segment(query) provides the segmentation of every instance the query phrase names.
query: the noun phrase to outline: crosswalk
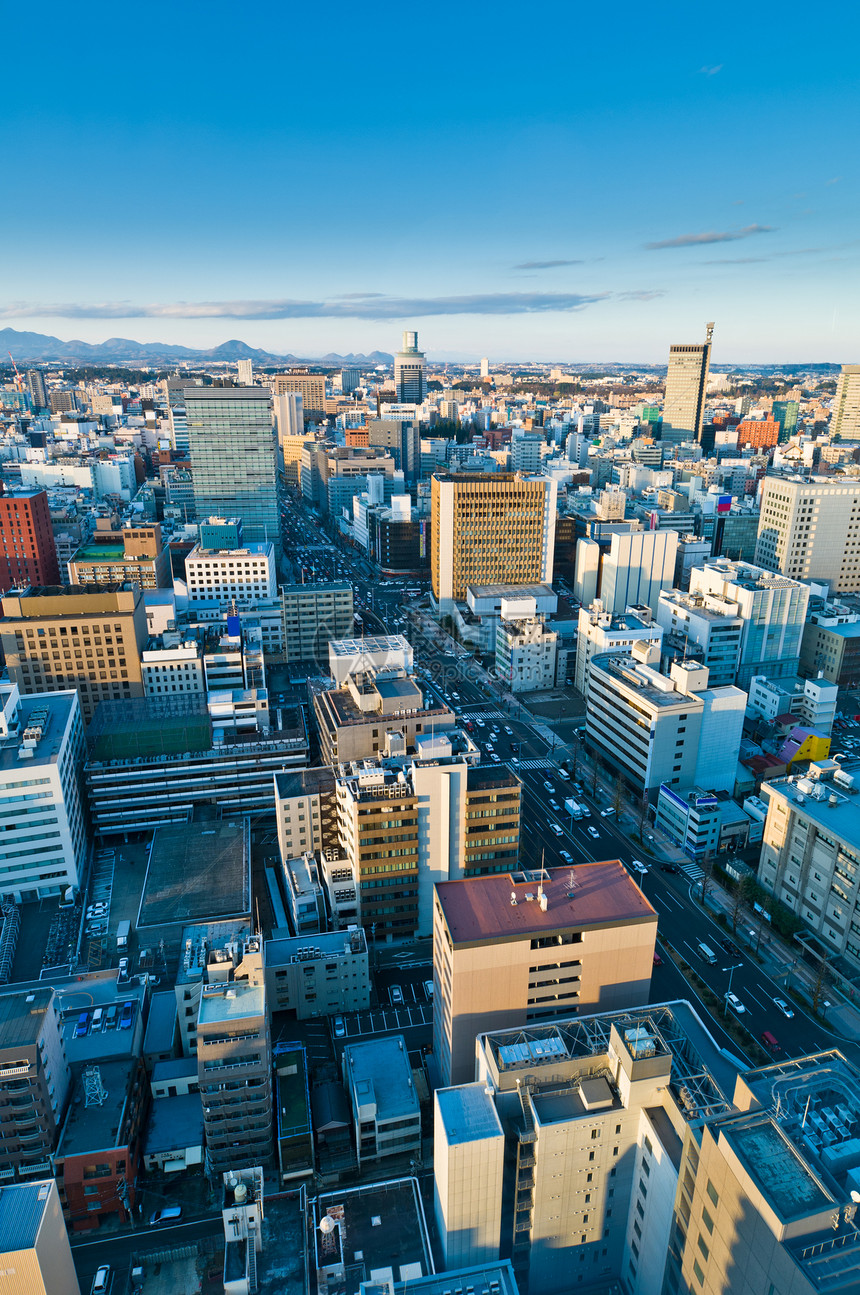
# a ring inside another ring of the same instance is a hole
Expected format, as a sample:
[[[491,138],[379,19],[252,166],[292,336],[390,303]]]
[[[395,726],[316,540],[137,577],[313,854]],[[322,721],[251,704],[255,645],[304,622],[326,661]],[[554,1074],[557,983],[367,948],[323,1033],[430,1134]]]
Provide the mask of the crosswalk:
[[[471,719],[478,718],[496,720],[502,720],[511,718],[500,710],[465,709],[459,712],[462,718],[467,718]]]
[[[521,759],[517,767],[522,770],[544,770],[554,768],[554,762],[545,758],[533,758],[529,759]]]
[[[687,864],[680,864],[681,871],[691,879],[694,883],[701,881],[704,875],[704,870],[697,864],[692,862]]]

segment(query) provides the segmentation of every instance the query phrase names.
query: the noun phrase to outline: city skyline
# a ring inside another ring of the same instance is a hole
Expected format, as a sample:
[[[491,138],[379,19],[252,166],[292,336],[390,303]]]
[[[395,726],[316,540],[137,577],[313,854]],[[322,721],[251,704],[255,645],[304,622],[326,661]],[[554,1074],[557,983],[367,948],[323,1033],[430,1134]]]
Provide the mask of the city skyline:
[[[50,3],[36,98],[26,60],[16,60],[7,97],[7,158],[22,193],[44,193],[44,166],[57,153],[78,163],[66,182],[76,197],[6,204],[0,222],[7,249],[0,324],[97,342],[109,334],[206,347],[239,333],[250,346],[300,355],[394,349],[403,328],[419,329],[429,357],[663,361],[671,343],[696,339],[706,318],[720,321],[714,362],[850,362],[860,350],[860,315],[850,287],[860,245],[854,223],[857,189],[847,100],[853,76],[850,39],[837,40],[826,22],[804,35],[802,93],[791,94],[787,76],[799,59],[794,25],[732,5],[717,31],[705,11],[654,32],[631,6],[614,23],[610,43],[601,24],[548,2],[526,27],[513,7],[485,15],[441,6],[431,23],[392,7],[362,24],[338,5],[323,30],[311,14],[269,12],[256,24],[236,24],[234,12],[215,4],[205,18],[153,6],[148,29],[170,31],[169,47],[142,38],[135,14],[94,6],[87,19]],[[260,59],[260,50],[302,49],[282,76]],[[98,95],[69,89],[68,66],[100,84]],[[21,12],[10,14],[9,42],[25,47],[29,35]],[[122,67],[122,94],[111,91],[110,70]]]

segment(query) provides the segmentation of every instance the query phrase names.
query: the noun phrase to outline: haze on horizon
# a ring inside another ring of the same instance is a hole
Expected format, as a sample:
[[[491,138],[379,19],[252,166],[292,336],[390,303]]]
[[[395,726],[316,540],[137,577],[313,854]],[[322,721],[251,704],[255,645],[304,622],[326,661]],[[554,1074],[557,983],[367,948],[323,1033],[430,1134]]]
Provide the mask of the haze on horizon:
[[[365,15],[337,0],[322,23],[316,11],[271,7],[248,18],[218,0],[204,10],[155,2],[144,11],[97,2],[81,12],[51,1],[40,14],[39,57],[9,59],[4,110],[6,174],[16,180],[0,213],[4,249],[0,325],[97,343],[112,336],[206,348],[234,337],[272,352],[307,356],[396,349],[402,327],[417,327],[429,357],[665,363],[670,342],[699,340],[706,319],[717,320],[712,360],[720,363],[854,362],[859,354],[855,40],[858,16],[827,6],[817,16],[730,4],[718,11],[669,5],[651,18],[628,2],[614,11],[610,30],[597,14],[545,0],[524,21],[522,8],[436,6],[431,14],[383,2]],[[6,15],[7,49],[32,48],[32,18],[19,8]]]

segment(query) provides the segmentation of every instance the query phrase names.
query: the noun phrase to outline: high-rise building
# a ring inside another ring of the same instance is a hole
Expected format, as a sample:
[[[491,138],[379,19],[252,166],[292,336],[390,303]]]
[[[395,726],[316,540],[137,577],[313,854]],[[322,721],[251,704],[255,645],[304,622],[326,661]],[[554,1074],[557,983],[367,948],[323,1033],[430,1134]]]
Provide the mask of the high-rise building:
[[[396,418],[369,418],[366,425],[368,446],[390,450],[394,463],[394,468],[402,471],[407,481],[414,481],[420,473],[420,425],[417,420]]]
[[[283,613],[284,658],[288,661],[327,662],[329,642],[348,638],[352,634],[354,610],[352,585],[348,580],[285,586],[281,590]]]
[[[189,603],[216,600],[223,609],[232,605],[252,607],[259,602],[275,598],[277,593],[277,574],[275,562],[274,547],[271,543],[246,543],[243,547],[230,549],[207,549],[197,544],[186,558],[185,567]]]
[[[394,376],[398,403],[423,404],[426,392],[425,369],[425,354],[418,350],[418,332],[409,330],[403,332],[402,349],[395,356]]]
[[[148,638],[145,607],[141,588],[74,586],[68,587],[34,587],[19,595],[7,595],[2,599],[3,619],[0,623],[0,637],[10,679],[18,686],[22,695],[77,688],[84,722],[89,723],[100,701],[139,698],[144,695],[140,657]]]
[[[483,357],[480,362],[480,374],[481,378],[485,378],[489,377],[489,357]]]
[[[33,401],[34,409],[38,411],[48,408],[48,403],[43,375],[37,370],[31,370],[27,372],[27,379]]]
[[[511,466],[513,471],[520,472],[536,473],[540,471],[542,460],[542,455],[546,442],[544,434],[540,432],[514,431],[511,441]]]
[[[660,592],[673,586],[679,534],[670,528],[612,534],[609,552],[603,555],[600,565],[599,598],[605,610],[615,615],[634,605],[649,607],[652,613],[656,613]]]
[[[860,481],[840,481],[831,477],[767,476],[762,489],[755,562],[762,566],[798,580],[827,580],[832,594],[860,592]]]
[[[690,594],[714,595],[737,606],[738,613],[744,622],[736,682],[739,687],[747,688],[753,675],[766,675],[772,678],[797,675],[803,631],[810,594],[809,585],[755,565],[720,558],[707,562],[700,568],[692,568],[690,575]]]
[[[689,440],[701,442],[703,430],[705,398],[709,369],[711,347],[714,324],[708,323],[705,343],[671,345],[664,402],[662,439],[665,443],[676,444]]]
[[[303,436],[304,431],[304,409],[303,398],[300,392],[281,392],[274,396],[274,411],[277,434],[279,443],[287,438]]]
[[[431,478],[431,572],[433,596],[441,612],[450,610],[455,602],[464,601],[468,585],[514,584],[551,584],[554,555],[557,483],[551,479],[504,473],[476,474],[438,472]]]
[[[352,394],[361,384],[361,370],[355,366],[341,369],[341,390],[344,395]]]
[[[843,365],[837,385],[832,407],[832,414],[829,430],[831,435],[839,434],[843,440],[853,440],[860,437],[860,365]]]
[[[772,416],[779,426],[779,433],[778,440],[780,444],[788,441],[795,432],[798,424],[800,408],[799,401],[790,399],[782,401],[774,401],[772,407]]]
[[[29,1295],[80,1295],[80,1288],[73,1260],[68,1233],[61,1208],[56,1180],[44,1176],[52,1171],[47,1160],[41,1178],[27,1183],[4,1183],[0,1200],[0,1266],[10,1282],[14,1282]]]
[[[240,359],[237,363],[237,368],[238,384],[241,386],[251,386],[253,383],[253,363],[251,359]]]
[[[18,492],[0,494],[0,595],[13,588],[31,585],[55,585],[61,582],[48,498],[45,490],[23,490]]]
[[[434,1052],[443,1085],[471,1082],[475,1077],[475,1038],[489,1020],[501,1029],[534,1024],[551,1025],[554,1020],[594,1009],[602,1003],[607,1008],[633,1007],[648,1000],[658,916],[620,861],[581,864],[578,868],[512,872],[496,876],[447,881],[436,886],[433,933],[434,989]]]
[[[246,940],[240,961],[234,970],[232,961],[213,962],[207,966],[207,981],[200,996],[197,1023],[198,1082],[203,1108],[208,1157],[216,1171],[228,1169],[239,1161],[266,1166],[273,1154],[272,1125],[272,1055],[266,1001],[265,979],[259,939]]]
[[[242,517],[245,541],[271,541],[280,556],[280,522],[277,492],[277,454],[271,414],[271,395],[267,387],[216,388],[212,387],[187,387],[184,392],[192,466],[195,503],[198,517],[214,515]]]
[[[69,584],[77,586],[92,585],[135,584],[144,589],[169,588],[172,584],[169,551],[163,548],[161,526],[156,522],[150,524],[126,526],[119,531],[113,531],[110,520],[99,518],[96,529],[85,544],[77,550],[68,564]]]
[[[273,381],[273,390],[275,397],[284,394],[297,394],[301,396],[303,415],[310,420],[320,422],[325,416],[326,386],[325,375],[321,373],[312,373],[306,369],[293,369],[282,375],[276,375]]]
[[[740,422],[736,429],[738,447],[742,448],[747,446],[757,449],[768,449],[777,445],[780,434],[780,423],[774,418],[760,418],[758,419],[745,419]]]
[[[650,609],[629,607],[624,613],[615,615],[604,611],[599,601],[589,608],[581,607],[578,616],[575,679],[575,687],[586,697],[588,691],[589,663],[593,656],[615,650],[630,648],[635,641],[643,640],[659,647],[663,637],[663,627],[652,620]]]
[[[735,683],[739,662],[744,623],[736,604],[718,595],[685,594],[676,589],[661,592],[657,608],[656,621],[668,635],[682,637],[686,645],[695,644],[703,649],[702,663],[708,668],[710,686],[726,686]]]

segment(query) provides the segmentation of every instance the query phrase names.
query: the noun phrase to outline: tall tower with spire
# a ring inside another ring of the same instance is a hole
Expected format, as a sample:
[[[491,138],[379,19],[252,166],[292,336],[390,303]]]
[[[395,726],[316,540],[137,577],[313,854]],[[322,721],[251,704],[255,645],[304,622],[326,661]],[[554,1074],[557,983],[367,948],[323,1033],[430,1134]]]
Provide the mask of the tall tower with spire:
[[[398,403],[422,404],[426,394],[425,365],[425,354],[418,349],[418,332],[406,330],[402,336],[402,349],[395,355],[395,381]]]

